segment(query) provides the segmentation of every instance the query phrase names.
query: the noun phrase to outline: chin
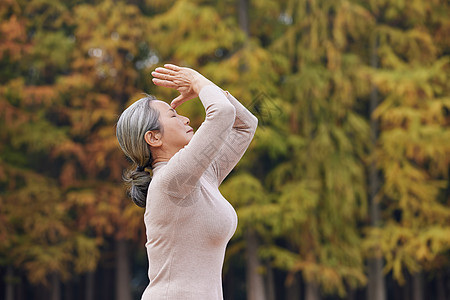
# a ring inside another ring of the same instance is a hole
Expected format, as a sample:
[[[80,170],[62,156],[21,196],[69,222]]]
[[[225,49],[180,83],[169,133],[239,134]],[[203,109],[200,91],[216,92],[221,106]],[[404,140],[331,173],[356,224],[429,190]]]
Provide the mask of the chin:
[[[184,146],[188,145],[190,141],[192,138],[193,137],[188,137],[186,140],[185,145]]]

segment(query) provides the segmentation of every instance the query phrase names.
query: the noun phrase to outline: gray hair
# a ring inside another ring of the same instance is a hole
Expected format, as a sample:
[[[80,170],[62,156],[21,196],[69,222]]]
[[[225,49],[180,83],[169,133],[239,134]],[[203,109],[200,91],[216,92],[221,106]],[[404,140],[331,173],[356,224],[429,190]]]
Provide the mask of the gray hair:
[[[133,202],[140,207],[145,207],[148,187],[152,178],[150,174],[145,168],[150,168],[153,160],[149,145],[146,142],[144,138],[146,132],[153,130],[161,130],[161,125],[159,121],[159,111],[154,108],[150,105],[152,101],[157,99],[150,95],[146,95],[146,97],[140,99],[127,108],[120,116],[117,123],[116,131],[116,135],[121,148],[125,154],[133,163],[133,167],[129,169],[124,173],[123,178],[127,184],[129,189],[129,194]]]

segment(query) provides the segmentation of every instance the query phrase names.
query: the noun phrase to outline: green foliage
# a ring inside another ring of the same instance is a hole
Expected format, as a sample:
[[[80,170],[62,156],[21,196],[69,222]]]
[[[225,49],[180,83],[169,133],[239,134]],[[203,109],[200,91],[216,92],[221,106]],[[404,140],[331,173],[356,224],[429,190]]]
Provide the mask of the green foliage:
[[[357,228],[357,223],[363,221],[366,215],[366,184],[364,163],[368,150],[369,127],[364,117],[356,112],[359,106],[358,99],[368,90],[367,83],[354,81],[362,71],[364,60],[351,52],[352,46],[348,41],[354,38],[362,38],[363,34],[360,30],[368,27],[370,13],[357,4],[340,1],[320,1],[308,4],[302,1],[289,1],[286,16],[292,18],[293,22],[286,33],[274,40],[271,46],[274,52],[290,59],[290,69],[285,71],[285,79],[280,90],[280,98],[291,105],[280,106],[289,118],[280,132],[268,134],[265,151],[274,163],[269,164],[266,181],[271,188],[277,209],[272,218],[272,235],[283,238],[289,245],[287,251],[278,251],[279,247],[268,247],[266,255],[272,259],[275,265],[283,266],[292,273],[300,271],[306,280],[319,283],[326,292],[345,295],[346,285],[355,287],[366,282],[360,244],[362,240]],[[274,147],[284,150],[270,154]],[[263,140],[256,140],[261,147]],[[358,83],[358,88],[352,88]]]
[[[47,78],[55,75],[68,69],[72,53],[74,46],[74,42],[72,38],[66,36],[63,32],[59,31],[60,32],[38,32],[34,37],[35,45],[33,48],[33,52],[30,58],[30,62],[32,62],[33,67],[33,71],[40,74],[34,74],[34,77],[43,76],[41,77]]]
[[[143,36],[145,24],[138,9],[134,6],[123,4],[116,5],[106,1],[96,6],[88,5],[78,5],[70,12],[63,2],[35,0],[21,11],[21,3],[17,4],[17,13],[21,18],[36,16],[27,25],[33,35],[23,41],[11,36],[18,45],[13,44],[2,53],[27,45],[27,54],[20,58],[19,66],[30,70],[29,76],[7,78],[0,90],[1,119],[0,123],[2,144],[0,150],[2,159],[1,172],[1,223],[7,230],[1,232],[6,241],[1,248],[2,263],[13,265],[24,270],[33,283],[45,283],[50,274],[58,274],[65,280],[76,274],[95,270],[100,256],[100,247],[108,237],[119,238],[142,239],[143,234],[141,218],[142,211],[135,209],[119,184],[126,163],[118,147],[113,128],[122,107],[137,89],[132,83],[138,78],[139,73],[129,55],[139,55],[136,46]],[[135,23],[134,32],[131,23],[125,26],[122,22],[125,18]],[[90,50],[103,47],[100,56]]]
[[[417,272],[446,261],[446,254],[449,249],[448,237],[450,232],[448,197],[445,192],[448,182],[449,151],[448,108],[449,56],[441,54],[448,52],[448,45],[442,47],[435,40],[435,30],[448,22],[439,14],[435,14],[432,22],[426,14],[439,8],[449,13],[450,6],[438,2],[432,3],[418,1],[406,11],[400,11],[394,3],[382,4],[373,2],[374,7],[386,4],[385,15],[378,15],[381,21],[374,29],[380,65],[368,73],[369,79],[379,92],[384,101],[374,110],[373,118],[379,121],[381,133],[376,148],[374,158],[383,174],[384,182],[378,196],[386,208],[383,213],[384,224],[379,228],[369,228],[365,247],[373,255],[382,255],[386,261],[385,272],[392,271],[395,278],[400,282],[404,282],[403,270],[406,268],[409,272]],[[393,26],[397,20],[402,20],[403,26]],[[409,13],[407,22],[403,22],[405,13]],[[425,27],[429,22],[435,25]]]
[[[433,274],[449,266],[450,232],[449,184],[450,130],[450,56],[450,7],[448,1],[328,0],[275,0],[250,1],[248,37],[239,27],[237,1],[227,1],[111,1],[7,0],[0,3],[0,239],[0,262],[25,271],[33,282],[45,282],[50,274],[57,273],[64,278],[96,268],[105,241],[112,238],[143,241],[142,211],[128,200],[121,185],[122,172],[127,165],[114,137],[114,124],[123,108],[147,92],[169,102],[178,93],[151,85],[149,72],[159,64],[170,62],[195,68],[235,96],[259,118],[259,127],[246,155],[221,187],[222,194],[236,207],[239,218],[238,229],[226,256],[243,255],[243,233],[251,229],[264,241],[259,254],[266,264],[288,273],[288,284],[297,272],[308,282],[317,283],[324,292],[344,296],[347,290],[366,285],[364,257],[383,257],[386,271],[402,284],[405,270],[411,273],[424,270]],[[368,227],[368,168],[373,162],[378,169],[383,184],[376,198],[382,208],[380,226]],[[205,115],[200,103],[193,101],[180,106],[180,112],[189,116],[194,126],[199,126]],[[370,120],[379,124],[379,136],[372,148]],[[377,97],[380,103],[369,116],[370,97]]]
[[[73,267],[79,273],[94,269],[100,253],[94,240],[73,229],[74,222],[67,210],[64,209],[65,204],[60,190],[55,182],[41,175],[22,169],[5,166],[1,169],[5,175],[2,179],[2,185],[7,187],[6,191],[0,194],[2,205],[0,210],[1,215],[5,217],[3,225],[7,228],[6,238],[0,247],[0,253],[8,257],[6,262],[23,268],[28,272],[28,276],[31,282],[45,282],[48,275],[55,272],[67,278],[72,275],[70,271]]]
[[[213,60],[232,50],[244,41],[244,35],[238,29],[234,21],[230,18],[222,19],[216,11],[211,7],[199,6],[187,1],[177,1],[168,11],[156,17],[151,20],[150,32],[155,32],[152,36],[152,41],[160,56],[163,61],[170,59],[181,64],[186,65],[195,66],[209,60]],[[202,27],[202,31],[197,29]],[[236,34],[229,34],[232,32]]]

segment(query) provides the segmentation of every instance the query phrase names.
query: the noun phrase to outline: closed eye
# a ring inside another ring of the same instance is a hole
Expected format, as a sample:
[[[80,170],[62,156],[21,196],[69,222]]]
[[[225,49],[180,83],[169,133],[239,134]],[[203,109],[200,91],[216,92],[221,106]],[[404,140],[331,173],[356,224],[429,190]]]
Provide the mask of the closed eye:
[[[168,110],[174,114],[170,117],[176,117],[177,116],[177,112],[173,109],[171,108]]]

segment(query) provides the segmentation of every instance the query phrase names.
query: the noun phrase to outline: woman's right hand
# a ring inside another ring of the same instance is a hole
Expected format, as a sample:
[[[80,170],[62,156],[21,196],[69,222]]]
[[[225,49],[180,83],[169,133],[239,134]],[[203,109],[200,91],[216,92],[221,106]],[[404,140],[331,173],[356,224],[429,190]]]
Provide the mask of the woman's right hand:
[[[196,71],[192,69],[178,66],[171,64],[165,64],[164,67],[158,67],[152,73],[153,78],[152,80],[155,85],[176,89],[181,94],[171,102],[171,107],[174,109],[183,103],[198,96],[201,90],[204,86],[213,84],[212,82]]]

